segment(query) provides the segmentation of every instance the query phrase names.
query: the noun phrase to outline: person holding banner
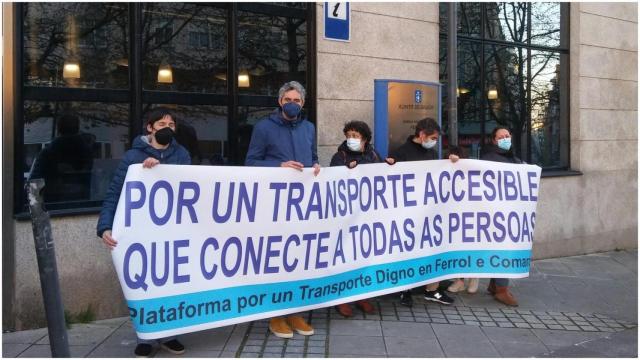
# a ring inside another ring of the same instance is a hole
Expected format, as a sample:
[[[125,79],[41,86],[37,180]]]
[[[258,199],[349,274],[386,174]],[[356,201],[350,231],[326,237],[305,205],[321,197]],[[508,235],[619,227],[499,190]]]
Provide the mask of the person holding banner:
[[[146,129],[150,135],[142,135],[134,140],[132,149],[128,150],[116,170],[106,194],[100,214],[97,226],[97,234],[108,248],[113,249],[117,246],[117,241],[112,236],[111,231],[118,203],[129,165],[142,163],[144,168],[151,168],[158,164],[172,164],[191,165],[191,159],[188,151],[175,140],[176,120],[174,115],[166,108],[158,107],[149,112]],[[156,340],[162,348],[173,354],[179,355],[185,352],[184,346],[174,337],[170,337]],[[153,340],[143,340],[138,338],[134,352],[137,357],[150,357],[153,352]]]
[[[298,81],[291,81],[282,85],[279,91],[278,101],[279,107],[266,117],[260,120],[254,127],[245,161],[245,166],[280,167],[286,167],[301,171],[306,167],[312,167],[314,175],[318,175],[320,171],[320,166],[318,161],[315,128],[301,113],[305,100],[306,90]],[[314,334],[314,329],[300,315],[290,315],[285,317],[272,317],[269,322],[269,329],[275,336],[283,338],[293,338],[293,330],[302,335],[309,336]]]
[[[511,139],[511,133],[506,127],[498,126],[492,131],[491,135],[492,143],[488,144],[481,155],[480,160],[494,161],[497,162],[517,164],[523,164],[524,162],[514,155]],[[518,303],[514,296],[508,291],[509,278],[492,278],[487,289],[490,294],[498,301],[509,306],[518,306]]]
[[[415,133],[409,136],[406,142],[390,154],[391,161],[413,161],[438,160],[437,144],[441,130],[437,122],[431,118],[426,118],[421,120],[416,124]],[[439,282],[426,285],[423,299],[447,305],[451,304],[455,301],[444,292],[439,290]],[[411,290],[400,292],[400,301],[402,305],[410,307],[414,304],[411,295]],[[453,153],[455,149],[450,149],[449,159],[454,163],[459,160],[459,156]]]
[[[370,128],[365,122],[355,120],[346,123],[343,130],[346,140],[338,147],[337,151],[331,159],[330,166],[346,166],[350,169],[354,168],[359,164],[379,163],[383,161],[380,156],[370,143],[372,135]],[[367,300],[360,300],[355,302],[356,306],[366,313],[371,314],[375,313],[375,307]],[[341,304],[336,307],[337,311],[344,317],[350,317],[354,315],[350,303]],[[394,163],[393,159],[387,158],[386,160],[390,165]]]

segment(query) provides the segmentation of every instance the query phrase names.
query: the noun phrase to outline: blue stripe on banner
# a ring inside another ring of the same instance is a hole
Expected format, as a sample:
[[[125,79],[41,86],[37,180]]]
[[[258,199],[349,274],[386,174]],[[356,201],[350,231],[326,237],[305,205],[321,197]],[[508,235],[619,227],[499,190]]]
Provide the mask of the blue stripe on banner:
[[[233,287],[179,295],[149,299],[128,301],[133,323],[137,332],[146,333],[180,328],[267,312],[325,303],[333,300],[417,283],[452,274],[528,274],[531,250],[478,250],[476,251],[454,251],[420,258],[370,266],[338,274],[320,278]],[[481,259],[483,266],[478,266]]]

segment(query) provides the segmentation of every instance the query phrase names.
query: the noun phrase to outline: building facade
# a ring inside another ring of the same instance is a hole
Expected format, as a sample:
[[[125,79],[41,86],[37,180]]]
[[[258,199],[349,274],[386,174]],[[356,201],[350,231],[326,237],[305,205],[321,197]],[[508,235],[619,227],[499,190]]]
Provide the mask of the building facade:
[[[114,168],[141,128],[147,110],[160,104],[176,111],[184,132],[181,136],[196,165],[242,165],[254,123],[275,107],[278,87],[291,78],[301,82],[309,89],[305,112],[316,125],[320,163],[325,166],[343,139],[342,126],[347,120],[365,120],[373,129],[373,79],[395,79],[440,82],[447,88],[447,3],[351,3],[351,41],[339,42],[324,39],[323,3],[116,4],[64,3],[3,4],[3,328],[21,329],[44,325],[44,315],[31,225],[22,188],[44,150],[63,137],[80,138],[90,156],[68,155],[75,160],[57,168],[44,197],[50,211],[64,305],[73,314],[91,308],[99,319],[127,314],[109,252],[95,234],[97,214]],[[462,3],[457,5],[458,31],[458,136],[466,157],[476,158],[496,124],[511,127],[520,158],[543,167],[533,252],[536,259],[637,247],[637,3]],[[60,119],[67,113],[76,117],[70,125]],[[448,131],[448,112],[443,113],[443,128]]]

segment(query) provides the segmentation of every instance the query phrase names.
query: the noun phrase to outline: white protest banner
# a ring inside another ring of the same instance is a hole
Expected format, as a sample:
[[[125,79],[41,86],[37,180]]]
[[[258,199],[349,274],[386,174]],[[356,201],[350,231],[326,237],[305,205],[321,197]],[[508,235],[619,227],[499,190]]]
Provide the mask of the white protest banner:
[[[540,167],[463,159],[454,164],[447,160],[361,165],[351,170],[344,167],[323,168],[316,178],[312,169],[296,170],[284,168],[231,167],[162,165],[147,170],[136,164],[129,167],[114,221],[113,236],[119,242],[112,255],[136,332],[140,338],[151,339],[334,305],[404,290],[436,281],[458,277],[489,277],[516,278],[528,276],[540,175]]]

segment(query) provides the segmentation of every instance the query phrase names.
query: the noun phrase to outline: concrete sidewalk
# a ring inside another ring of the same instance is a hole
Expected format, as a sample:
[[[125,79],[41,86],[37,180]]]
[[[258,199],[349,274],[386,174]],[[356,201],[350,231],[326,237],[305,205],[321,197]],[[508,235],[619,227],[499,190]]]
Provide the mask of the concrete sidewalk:
[[[345,319],[333,309],[320,309],[307,313],[316,331],[315,336],[305,337],[296,334],[292,340],[279,339],[269,334],[267,320],[258,321],[188,334],[180,337],[187,350],[185,357],[637,357],[638,278],[637,273],[637,250],[533,261],[530,278],[513,281],[512,291],[521,304],[516,309],[496,303],[486,292],[487,279],[482,279],[479,293],[455,295],[456,303],[451,306],[441,306],[425,302],[416,291],[412,309],[401,306],[394,295],[375,299],[379,314],[365,316],[354,308],[355,318]],[[136,342],[135,334],[127,317],[74,325],[68,333],[73,357],[132,357]],[[50,357],[46,328],[3,334],[2,357]],[[155,357],[174,357],[161,349],[157,351]]]

